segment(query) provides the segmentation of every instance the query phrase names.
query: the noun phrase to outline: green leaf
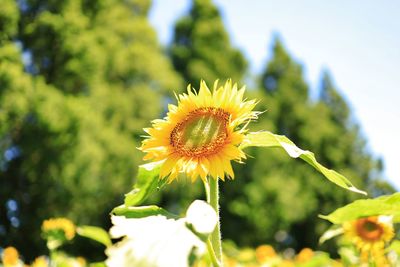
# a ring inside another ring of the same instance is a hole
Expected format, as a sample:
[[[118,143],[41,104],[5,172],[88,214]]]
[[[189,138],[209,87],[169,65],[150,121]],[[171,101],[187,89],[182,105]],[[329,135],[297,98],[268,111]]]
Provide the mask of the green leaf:
[[[290,140],[286,137],[282,135],[277,135],[272,133],[268,131],[261,131],[259,132],[252,132],[246,135],[245,139],[240,146],[240,148],[244,148],[253,146],[260,147],[281,148],[285,150],[290,157],[295,158],[301,158],[321,173],[329,180],[339,186],[354,192],[360,193],[366,195],[367,193],[358,189],[346,178],[342,175],[333,170],[329,169],[318,163],[313,152],[303,150],[298,147]]]
[[[386,250],[388,252],[393,251],[397,254],[400,255],[400,241],[398,240],[393,240],[389,246]]]
[[[166,179],[159,180],[160,162],[156,162],[154,163],[145,164],[139,166],[138,174],[136,180],[133,190],[126,194],[125,195],[125,202],[124,200],[126,206],[135,206],[139,205],[149,196],[157,189],[162,187],[165,183]]]
[[[134,207],[128,207],[124,205],[122,205],[117,207],[112,210],[112,213],[119,216],[124,216],[127,218],[140,218],[157,215],[161,215],[165,216],[169,218],[177,218],[179,217],[155,205],[146,206]]]
[[[341,224],[345,222],[357,219],[363,217],[383,215],[393,215],[393,222],[400,222],[400,193],[395,193],[395,194],[386,196],[382,196],[374,199],[367,199],[357,200],[347,205],[336,210],[330,214],[325,216],[323,214],[318,216],[329,221],[335,224]]]
[[[100,243],[106,246],[107,247],[112,245],[112,243],[108,233],[103,229],[99,227],[91,226],[79,226],[77,229],[77,233],[81,236],[91,239]]]
[[[323,234],[320,238],[319,240],[319,244],[321,244],[330,239],[339,235],[343,234],[343,228],[340,226],[334,225],[331,227],[326,231]]]

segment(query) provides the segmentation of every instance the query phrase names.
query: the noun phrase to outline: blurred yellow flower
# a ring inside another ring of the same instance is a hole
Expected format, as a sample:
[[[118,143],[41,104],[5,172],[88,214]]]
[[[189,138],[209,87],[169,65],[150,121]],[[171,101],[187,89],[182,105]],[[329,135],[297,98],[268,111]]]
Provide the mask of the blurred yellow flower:
[[[42,231],[46,233],[46,232],[55,231],[63,231],[66,239],[69,240],[73,239],[75,235],[76,230],[75,226],[72,221],[69,220],[65,218],[53,218],[51,219],[45,220],[42,224]]]
[[[223,180],[226,174],[233,179],[234,175],[231,164],[231,160],[240,161],[245,158],[245,154],[238,146],[243,140],[247,124],[253,119],[257,118],[258,112],[252,111],[256,104],[255,100],[246,101],[243,97],[246,88],[237,89],[237,85],[228,80],[224,86],[219,86],[215,81],[213,90],[210,91],[204,81],[201,82],[198,94],[189,86],[186,94],[177,95],[178,106],[172,105],[168,106],[169,111],[164,119],[151,122],[153,127],[144,129],[149,135],[142,143],[141,150],[146,153],[144,160],[163,161],[160,173],[160,178],[168,177],[169,182],[173,181],[177,176],[179,172],[184,172],[194,181],[199,175],[204,181],[209,174],[215,179],[219,178]]]
[[[284,260],[280,262],[278,266],[281,267],[294,267],[295,265],[292,261],[288,260]]]
[[[229,267],[236,267],[238,264],[237,260],[232,258],[230,258],[225,255],[224,256],[224,261],[223,259],[224,265],[224,266]]]
[[[83,267],[87,265],[87,262],[85,258],[81,257],[77,257],[76,259],[79,264],[79,266],[82,266]]]
[[[259,263],[264,263],[276,257],[277,255],[273,247],[269,245],[262,245],[258,247],[257,247],[255,252],[256,254],[256,258]]]
[[[11,246],[4,249],[2,255],[2,260],[4,267],[7,267],[16,266],[19,260],[19,255],[18,250]]]
[[[351,240],[361,252],[361,257],[362,261],[367,262],[371,256],[373,261],[378,262],[385,261],[384,252],[385,244],[391,240],[394,236],[394,233],[392,221],[392,216],[373,216],[371,217],[361,218],[351,222],[344,223],[343,226],[345,236]]]
[[[300,263],[304,263],[310,260],[311,260],[314,255],[314,253],[312,249],[308,248],[303,248],[298,254],[296,257],[296,261]]]
[[[49,266],[47,258],[44,256],[41,256],[37,257],[31,265],[31,267],[47,267]]]

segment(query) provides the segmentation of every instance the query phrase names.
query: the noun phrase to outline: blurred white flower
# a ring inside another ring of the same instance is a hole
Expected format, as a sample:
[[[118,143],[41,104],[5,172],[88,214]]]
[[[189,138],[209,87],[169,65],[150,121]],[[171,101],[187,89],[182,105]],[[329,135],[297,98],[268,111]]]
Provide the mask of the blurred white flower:
[[[210,234],[214,229],[217,223],[217,215],[214,209],[208,204],[204,201],[200,200],[195,200],[189,207],[186,214],[186,219],[189,224],[191,224],[196,232],[202,234]]]
[[[187,227],[187,223],[191,223],[197,232],[207,234],[211,232],[214,228],[217,220],[215,212],[208,204],[203,201],[195,201],[187,211],[188,217],[176,220],[167,218],[161,215],[145,217],[146,218],[126,218],[123,216],[112,216],[111,219],[114,226],[110,229],[110,233],[113,238],[122,238],[124,239],[106,250],[108,257],[106,261],[107,266],[112,267],[129,267],[133,266],[138,267],[185,267],[189,265],[189,256],[193,253],[197,256],[203,255],[206,251],[205,243]]]

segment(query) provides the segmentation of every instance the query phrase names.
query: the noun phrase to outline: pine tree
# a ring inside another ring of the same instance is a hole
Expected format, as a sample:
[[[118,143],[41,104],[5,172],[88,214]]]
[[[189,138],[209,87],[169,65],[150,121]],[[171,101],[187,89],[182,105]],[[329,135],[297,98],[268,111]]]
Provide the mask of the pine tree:
[[[193,0],[189,14],[183,17],[175,24],[174,37],[170,50],[173,63],[177,71],[182,74],[185,81],[197,87],[200,80],[204,79],[208,84],[212,84],[216,79],[225,80],[230,77],[235,81],[240,82],[244,76],[247,67],[247,63],[240,51],[232,47],[230,43],[229,37],[225,29],[218,8],[209,0]]]
[[[0,186],[1,190],[0,199],[1,206],[0,227],[5,230],[0,232],[0,246],[13,245],[19,248],[27,259],[37,256],[44,245],[39,235],[41,220],[55,216],[66,216],[78,223],[86,223],[107,225],[109,210],[121,202],[121,196],[130,188],[141,154],[136,148],[139,144],[138,136],[143,134],[142,129],[150,120],[161,116],[163,96],[170,96],[172,91],[181,87],[179,76],[174,71],[166,56],[162,54],[154,31],[146,20],[150,4],[149,0],[134,0],[122,2],[114,0],[98,1],[69,0],[65,1],[40,1],[32,0],[17,7],[15,1],[7,1],[12,8],[0,9],[0,23],[8,27],[2,33],[0,47],[0,107],[1,155]],[[32,61],[21,62],[21,54]]]

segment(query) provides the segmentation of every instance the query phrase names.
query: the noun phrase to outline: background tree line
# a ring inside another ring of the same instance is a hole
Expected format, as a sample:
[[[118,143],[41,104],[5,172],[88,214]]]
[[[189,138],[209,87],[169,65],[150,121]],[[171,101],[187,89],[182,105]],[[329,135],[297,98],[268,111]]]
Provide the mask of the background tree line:
[[[359,188],[367,188],[373,196],[395,191],[391,185],[381,179],[382,162],[369,152],[364,138],[347,102],[337,89],[328,70],[323,71],[317,99],[311,99],[309,85],[305,82],[302,67],[288,52],[279,38],[275,37],[272,43],[273,57],[267,62],[264,70],[255,80],[250,78],[247,61],[241,52],[232,45],[222,22],[218,8],[209,0],[192,0],[192,5],[187,14],[176,22],[173,41],[165,49],[158,44],[157,36],[147,17],[151,4],[150,0],[74,0],[58,1],[28,0],[24,1],[2,0],[0,11],[0,246],[15,245],[28,260],[43,252],[45,248],[39,234],[42,220],[56,216],[65,216],[80,224],[92,224],[109,228],[108,214],[111,208],[121,202],[123,194],[131,188],[142,154],[137,149],[144,133],[141,128],[149,126],[150,120],[164,116],[166,102],[175,101],[172,94],[182,92],[188,82],[197,88],[201,78],[210,84],[216,79],[224,80],[230,77],[241,85],[246,81],[252,81],[247,97],[261,99],[257,109],[267,111],[251,126],[252,130],[266,129],[288,136],[302,148],[314,151],[321,162],[349,177]],[[292,247],[299,249],[306,246],[316,248],[318,237],[326,227],[325,223],[317,218],[317,214],[325,214],[359,197],[329,184],[316,172],[299,162],[294,162],[278,151],[246,150],[249,156],[246,165],[234,165],[237,176],[235,181],[222,183],[222,204],[223,236],[241,246],[269,243],[281,248]],[[201,184],[181,181],[163,189],[152,201],[160,202],[177,212],[184,210],[194,197],[203,197]],[[74,249],[93,257],[102,255],[93,253],[92,244],[84,244]]]

